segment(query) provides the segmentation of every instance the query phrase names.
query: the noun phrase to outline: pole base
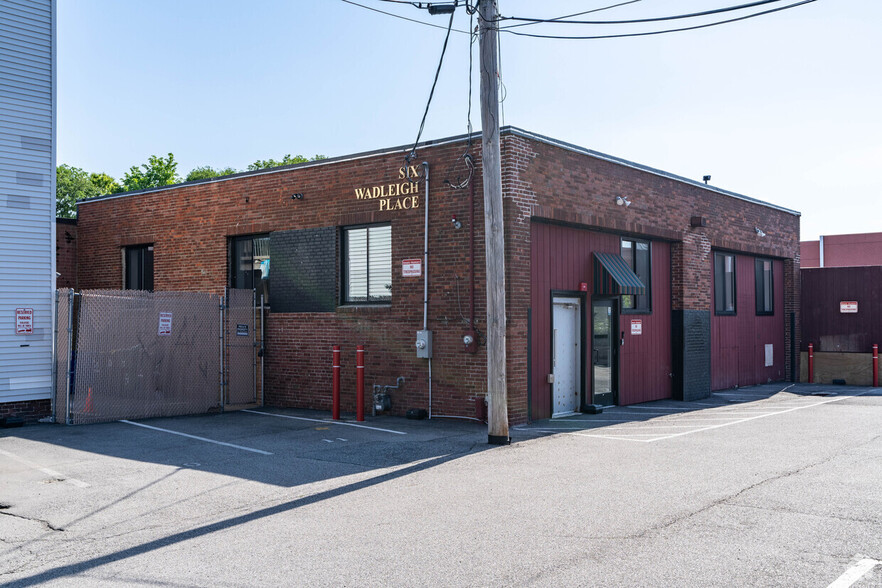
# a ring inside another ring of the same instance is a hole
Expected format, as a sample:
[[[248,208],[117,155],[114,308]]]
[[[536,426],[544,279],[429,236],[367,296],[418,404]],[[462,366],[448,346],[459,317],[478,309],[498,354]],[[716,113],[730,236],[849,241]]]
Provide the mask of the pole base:
[[[511,438],[507,436],[493,435],[488,435],[488,444],[495,445],[509,445],[511,441]]]

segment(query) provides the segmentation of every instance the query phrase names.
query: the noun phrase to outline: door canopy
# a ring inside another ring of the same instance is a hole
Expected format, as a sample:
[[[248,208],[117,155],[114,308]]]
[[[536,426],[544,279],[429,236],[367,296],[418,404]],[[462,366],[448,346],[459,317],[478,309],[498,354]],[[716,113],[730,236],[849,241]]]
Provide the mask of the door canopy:
[[[593,276],[594,294],[615,296],[620,295],[643,295],[647,292],[645,286],[639,278],[620,255],[607,253],[594,253],[594,271]]]

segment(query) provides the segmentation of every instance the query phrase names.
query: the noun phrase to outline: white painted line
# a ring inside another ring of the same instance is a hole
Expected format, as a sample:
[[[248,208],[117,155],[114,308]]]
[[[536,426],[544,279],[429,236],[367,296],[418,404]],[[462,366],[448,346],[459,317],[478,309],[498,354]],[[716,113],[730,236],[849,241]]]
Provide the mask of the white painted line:
[[[120,420],[119,422],[148,429],[180,436],[218,445],[224,446],[264,455],[274,455],[270,452],[261,450],[224,442],[184,433],[125,420]]]
[[[721,396],[741,398],[771,398],[773,395],[763,394],[756,394],[734,393],[720,393],[716,392],[712,394],[715,396]]]
[[[315,419],[285,415],[245,409],[239,412],[245,412],[249,413],[275,417],[314,422],[325,424],[330,424],[348,426],[396,434],[405,435],[408,433],[403,432],[357,424],[330,420]]]
[[[88,483],[66,476],[61,473],[51,469],[43,467],[35,463],[3,450],[0,450],[0,454],[1,454],[30,467],[38,470],[56,479],[64,481],[79,488],[86,488],[90,486]]]
[[[830,588],[847,588],[851,586],[858,580],[871,570],[882,562],[872,559],[862,559],[844,573],[836,580],[827,587]]]
[[[657,439],[636,439],[628,437],[618,436],[612,436],[592,434],[578,433],[571,433],[572,435],[593,438],[623,440],[644,443],[651,442]]]
[[[631,406],[626,406],[621,408],[629,409],[633,409],[648,410],[656,412],[668,411],[681,412],[689,409],[684,408],[664,407],[653,407]]]
[[[696,430],[673,434],[658,438],[657,440],[663,440],[695,433],[724,427],[774,415],[782,414],[806,408],[810,408],[862,395],[867,392],[862,392],[851,396],[844,396],[808,405],[803,405],[792,408],[771,413],[762,414],[736,420],[726,423],[704,427]]]

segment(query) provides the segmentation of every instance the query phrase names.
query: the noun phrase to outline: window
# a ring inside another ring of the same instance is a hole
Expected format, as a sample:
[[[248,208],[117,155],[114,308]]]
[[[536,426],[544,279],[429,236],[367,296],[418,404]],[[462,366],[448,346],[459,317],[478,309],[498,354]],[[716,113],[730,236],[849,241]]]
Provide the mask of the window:
[[[387,224],[347,228],[343,229],[343,304],[362,303],[391,303],[392,266],[391,259],[391,226]]]
[[[648,241],[622,239],[621,244],[621,255],[632,270],[646,287],[646,295],[622,295],[621,300],[622,312],[647,313],[651,311],[651,268],[650,245]]]
[[[773,264],[772,260],[764,259],[755,259],[756,306],[756,315],[774,315]]]
[[[258,298],[263,294],[265,303],[269,303],[270,240],[269,235],[248,235],[250,236],[233,237],[230,241],[230,287],[238,289],[256,289]]]
[[[127,246],[124,251],[124,289],[153,291],[153,245]]]
[[[736,314],[735,258],[734,254],[714,253],[714,296],[715,314],[720,315],[732,315]]]

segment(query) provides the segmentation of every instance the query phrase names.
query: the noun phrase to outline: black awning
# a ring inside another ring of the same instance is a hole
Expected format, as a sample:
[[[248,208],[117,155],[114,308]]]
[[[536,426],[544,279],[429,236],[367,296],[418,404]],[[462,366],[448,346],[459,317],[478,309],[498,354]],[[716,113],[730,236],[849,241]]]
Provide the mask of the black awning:
[[[646,294],[646,288],[640,279],[632,270],[620,255],[605,253],[594,253],[594,293],[602,295],[642,295]]]

